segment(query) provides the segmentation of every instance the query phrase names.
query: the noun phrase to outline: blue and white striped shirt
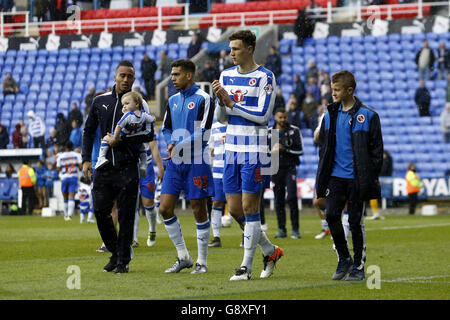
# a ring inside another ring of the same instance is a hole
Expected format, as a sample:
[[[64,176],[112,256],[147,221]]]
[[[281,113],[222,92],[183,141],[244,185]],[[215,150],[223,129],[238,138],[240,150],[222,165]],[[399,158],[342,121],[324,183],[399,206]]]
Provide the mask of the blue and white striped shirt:
[[[213,179],[222,179],[223,175],[224,164],[225,156],[225,148],[226,130],[226,126],[217,121],[215,121],[212,126],[210,138],[209,143],[209,148],[214,150],[213,165]]]
[[[240,158],[245,153],[245,160],[259,159],[258,154],[264,153],[268,154],[268,145],[267,141],[268,131],[267,125],[273,110],[275,98],[274,94],[276,83],[275,78],[272,72],[262,66],[248,73],[240,73],[237,66],[222,72],[219,81],[230,97],[235,103],[233,108],[224,107],[220,106],[217,99],[217,108],[221,108],[222,112],[226,112],[228,119],[225,148],[227,162],[231,154],[238,154]]]

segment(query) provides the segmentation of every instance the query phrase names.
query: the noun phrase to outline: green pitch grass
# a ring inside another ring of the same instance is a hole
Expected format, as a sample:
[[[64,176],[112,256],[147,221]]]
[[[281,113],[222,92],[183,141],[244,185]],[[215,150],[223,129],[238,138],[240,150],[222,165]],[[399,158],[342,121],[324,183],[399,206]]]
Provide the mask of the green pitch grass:
[[[285,255],[277,264],[274,275],[267,279],[259,279],[259,274],[263,266],[260,249],[258,249],[253,268],[253,281],[231,282],[229,278],[242,261],[243,250],[240,246],[241,232],[235,221],[231,228],[222,229],[222,248],[209,248],[207,274],[191,275],[189,269],[177,274],[164,274],[164,270],[172,265],[176,257],[176,252],[163,225],[157,225],[157,242],[155,247],[147,248],[146,241],[148,224],[146,218],[141,216],[139,232],[140,247],[135,250],[135,256],[130,265],[130,274],[102,273],[103,266],[108,262],[109,253],[95,253],[101,243],[96,224],[80,224],[78,216],[66,223],[61,216],[50,218],[23,216],[0,216],[0,299],[52,299],[159,299],[240,300],[359,299],[450,299],[450,215],[441,215],[429,217],[418,216],[392,215],[381,221],[366,221],[367,239],[367,259],[366,268],[379,268],[380,289],[369,289],[366,281],[355,283],[330,280],[338,262],[329,237],[322,240],[313,239],[320,229],[320,219],[312,214],[302,214],[301,219],[301,239],[274,239],[277,229],[274,213],[267,215],[269,239],[284,249]],[[194,261],[197,255],[194,217],[188,213],[179,215],[187,246]],[[71,281],[70,265],[80,269],[79,289],[69,289],[75,282]],[[369,284],[377,284],[373,278]],[[367,278],[375,274],[366,273]]]

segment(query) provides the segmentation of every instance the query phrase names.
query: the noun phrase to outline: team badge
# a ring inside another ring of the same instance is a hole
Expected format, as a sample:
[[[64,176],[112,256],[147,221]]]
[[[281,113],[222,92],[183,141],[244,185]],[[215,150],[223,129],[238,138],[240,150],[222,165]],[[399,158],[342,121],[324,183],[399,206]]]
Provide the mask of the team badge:
[[[190,110],[194,108],[195,107],[195,103],[194,102],[190,102],[188,105],[188,109],[190,109]]]
[[[250,79],[249,84],[250,86],[254,86],[256,84],[257,80],[255,78],[251,78],[253,79]]]
[[[269,95],[273,93],[273,89],[274,90],[272,85],[271,84],[267,84],[264,88],[264,89],[266,93],[267,94]]]
[[[240,89],[234,90],[236,91],[231,90],[232,95],[233,93],[233,97],[235,101],[235,102],[239,103],[243,101],[244,100],[244,96],[249,92],[246,90],[244,91]]]
[[[365,116],[363,114],[359,114],[356,118],[359,123],[364,123],[365,119]]]

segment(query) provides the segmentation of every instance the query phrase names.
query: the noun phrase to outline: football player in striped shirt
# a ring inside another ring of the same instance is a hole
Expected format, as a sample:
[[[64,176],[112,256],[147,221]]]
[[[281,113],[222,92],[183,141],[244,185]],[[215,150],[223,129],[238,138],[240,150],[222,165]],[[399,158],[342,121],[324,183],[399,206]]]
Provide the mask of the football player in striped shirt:
[[[273,94],[276,83],[273,73],[262,66],[256,64],[253,56],[256,43],[256,36],[249,30],[241,30],[232,34],[229,39],[230,54],[235,66],[222,72],[219,81],[212,82],[213,90],[217,97],[216,110],[216,119],[223,123],[227,121],[225,148],[225,163],[223,177],[223,186],[230,212],[234,219],[245,216],[244,239],[244,257],[242,263],[230,280],[249,280],[252,276],[252,265],[257,245],[262,248],[264,260],[264,268],[259,277],[264,278],[271,276],[276,263],[283,254],[283,250],[270,242],[261,227],[260,208],[260,198],[264,185],[263,170],[268,162],[268,124],[274,105],[275,95]]]

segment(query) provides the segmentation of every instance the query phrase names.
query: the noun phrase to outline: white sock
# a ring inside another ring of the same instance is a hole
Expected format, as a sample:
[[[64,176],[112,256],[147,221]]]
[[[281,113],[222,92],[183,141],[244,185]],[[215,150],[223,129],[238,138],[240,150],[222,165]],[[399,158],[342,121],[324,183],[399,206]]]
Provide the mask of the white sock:
[[[210,235],[210,222],[208,219],[207,221],[200,223],[196,223],[197,234],[197,238],[198,254],[197,263],[207,266],[207,261],[208,243]]]
[[[270,241],[267,236],[265,232],[261,229],[261,234],[260,236],[258,245],[260,246],[264,256],[271,256],[274,252],[275,247]]]
[[[63,209],[65,218],[66,217],[68,216],[68,200],[64,200]]]
[[[89,222],[91,220],[93,220],[93,213],[94,212],[90,211],[88,213],[88,218]]]
[[[80,212],[80,223],[85,221],[85,214]]]
[[[155,206],[149,207],[144,207],[146,215],[149,225],[149,232],[156,232],[156,220],[157,212]]]
[[[188,259],[190,257],[186,247],[181,228],[181,226],[176,216],[173,217],[169,219],[165,220],[164,219],[164,224],[169,236],[177,250],[178,258],[184,260],[184,259]]]
[[[220,233],[221,221],[222,215],[224,211],[224,208],[214,207],[213,206],[211,213],[211,224],[214,238],[215,237],[220,237]]]
[[[68,204],[68,215],[69,217],[73,216],[75,208],[75,200],[73,199],[69,199]]]
[[[246,223],[244,229],[244,257],[241,266],[247,267],[247,271],[251,273],[253,260],[255,254],[256,248],[260,240],[261,232],[261,222],[259,213],[254,213],[252,214],[246,214],[245,217]]]
[[[329,230],[328,224],[326,220],[324,219],[325,220],[321,220],[322,229],[325,230]]]
[[[134,241],[138,242],[138,238],[139,220],[139,210],[137,207],[136,209],[134,222],[133,235],[133,241]]]
[[[99,157],[106,157],[107,151],[108,153],[109,146],[107,142],[103,140],[101,142],[99,153]]]

